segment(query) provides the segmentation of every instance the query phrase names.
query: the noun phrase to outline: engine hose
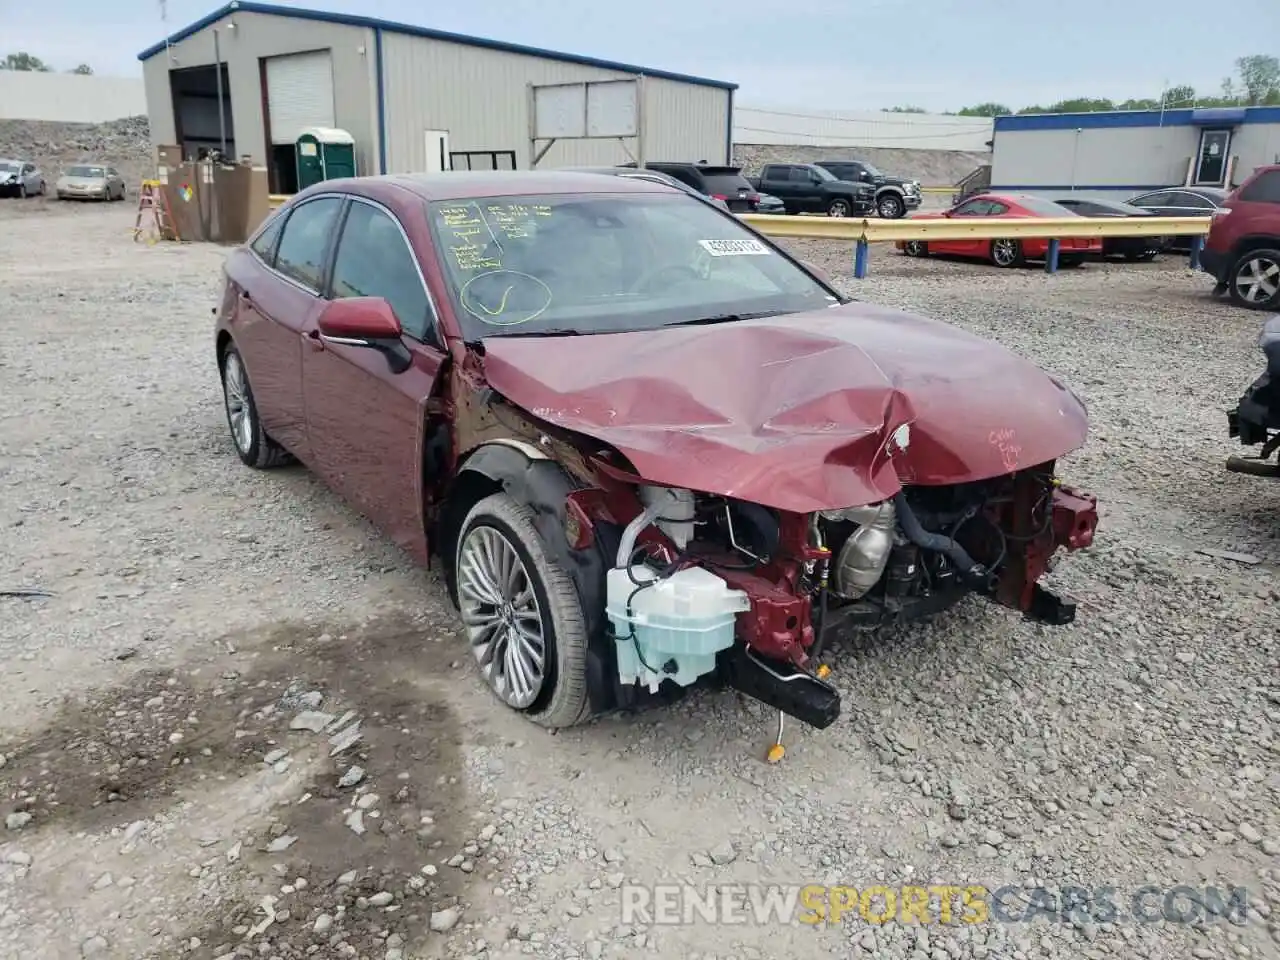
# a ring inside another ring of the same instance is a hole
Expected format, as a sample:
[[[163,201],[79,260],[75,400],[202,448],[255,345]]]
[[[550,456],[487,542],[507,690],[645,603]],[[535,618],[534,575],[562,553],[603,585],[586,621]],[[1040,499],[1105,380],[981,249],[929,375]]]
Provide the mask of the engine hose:
[[[905,534],[910,541],[921,548],[940,552],[949,558],[959,570],[963,578],[981,586],[989,586],[990,572],[971,557],[964,548],[951,537],[926,531],[907,502],[905,494],[899,491],[893,498],[898,520]]]

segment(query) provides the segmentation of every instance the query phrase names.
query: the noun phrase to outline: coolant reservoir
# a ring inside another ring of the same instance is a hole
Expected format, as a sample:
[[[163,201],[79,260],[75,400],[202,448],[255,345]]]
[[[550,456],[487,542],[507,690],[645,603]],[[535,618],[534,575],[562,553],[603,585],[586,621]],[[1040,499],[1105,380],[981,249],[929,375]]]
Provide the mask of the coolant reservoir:
[[[701,567],[688,567],[660,580],[652,568],[638,563],[630,568],[636,581],[653,584],[639,589],[625,568],[609,569],[607,576],[606,610],[616,638],[619,676],[624,686],[639,681],[654,693],[663,679],[670,679],[685,687],[714,669],[716,653],[734,644],[736,615],[751,608],[746,592],[729,588],[722,578]]]

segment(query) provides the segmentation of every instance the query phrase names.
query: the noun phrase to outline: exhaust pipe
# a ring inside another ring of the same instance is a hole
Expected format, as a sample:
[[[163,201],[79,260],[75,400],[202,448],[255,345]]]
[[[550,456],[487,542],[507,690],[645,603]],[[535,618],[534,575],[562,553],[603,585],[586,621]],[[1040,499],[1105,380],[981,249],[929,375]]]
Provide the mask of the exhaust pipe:
[[[724,666],[727,683],[733,688],[801,722],[818,729],[824,729],[832,724],[840,715],[840,694],[833,686],[787,663],[763,660],[742,646],[736,646],[728,653]]]
[[[1275,478],[1280,478],[1280,464],[1259,458],[1249,458],[1232,456],[1227,459],[1226,469],[1230,472],[1262,477]]]

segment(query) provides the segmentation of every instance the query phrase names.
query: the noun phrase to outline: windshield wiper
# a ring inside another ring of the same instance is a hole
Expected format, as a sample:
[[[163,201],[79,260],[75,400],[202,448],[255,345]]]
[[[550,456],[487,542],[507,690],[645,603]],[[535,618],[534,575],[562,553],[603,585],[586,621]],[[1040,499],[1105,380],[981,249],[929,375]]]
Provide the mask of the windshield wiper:
[[[746,313],[728,313],[674,322],[664,326],[705,325],[726,322],[742,321],[767,318],[783,315],[789,311],[774,310]]]

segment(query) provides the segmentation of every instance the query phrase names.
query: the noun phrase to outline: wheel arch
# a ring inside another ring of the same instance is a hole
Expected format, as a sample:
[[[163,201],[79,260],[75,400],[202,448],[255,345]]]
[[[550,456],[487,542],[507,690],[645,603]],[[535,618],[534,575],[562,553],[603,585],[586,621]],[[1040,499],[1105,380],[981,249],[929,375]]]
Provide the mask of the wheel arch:
[[[536,530],[549,556],[559,564],[577,590],[588,638],[588,686],[594,711],[613,709],[618,701],[616,654],[605,630],[606,574],[621,531],[596,521],[591,543],[583,549],[572,548],[566,534],[567,496],[582,487],[556,462],[531,444],[516,440],[499,440],[484,443],[465,456],[438,512],[430,541],[441,562],[450,601],[458,608],[456,560],[458,538],[467,515],[477,503],[496,492],[504,492],[532,511]]]
[[[1233,247],[1232,256],[1233,261],[1252,251],[1264,249],[1271,249],[1280,250],[1280,236],[1264,234],[1249,234],[1239,239]]]

